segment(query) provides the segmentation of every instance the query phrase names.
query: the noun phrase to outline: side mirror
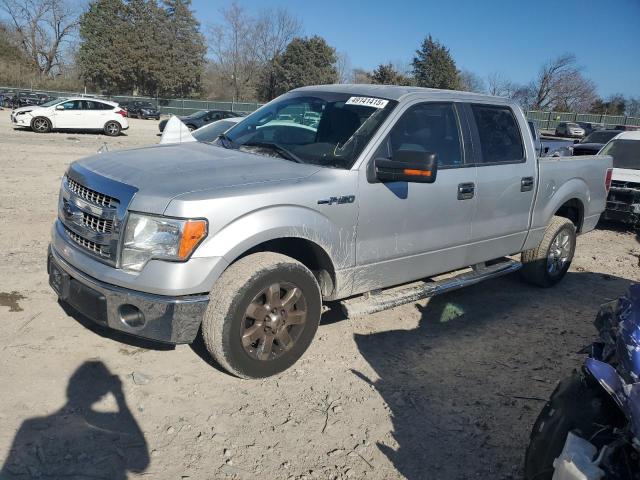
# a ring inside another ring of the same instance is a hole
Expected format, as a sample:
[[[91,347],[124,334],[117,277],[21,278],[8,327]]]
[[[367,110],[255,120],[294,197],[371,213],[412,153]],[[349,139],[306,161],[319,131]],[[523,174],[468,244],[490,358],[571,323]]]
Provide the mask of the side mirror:
[[[573,144],[577,144],[581,141],[578,139],[574,139],[573,142]]]
[[[55,108],[55,110],[62,111],[66,110],[65,109],[63,105],[57,105]]]
[[[406,150],[402,150],[395,153],[392,159],[378,158],[371,162],[372,167],[368,175],[370,183],[378,181],[383,182],[392,182],[399,181],[419,183],[433,183],[436,179],[438,162],[436,153]]]
[[[549,147],[547,146],[545,146],[543,150],[543,153],[546,155],[549,151]]]

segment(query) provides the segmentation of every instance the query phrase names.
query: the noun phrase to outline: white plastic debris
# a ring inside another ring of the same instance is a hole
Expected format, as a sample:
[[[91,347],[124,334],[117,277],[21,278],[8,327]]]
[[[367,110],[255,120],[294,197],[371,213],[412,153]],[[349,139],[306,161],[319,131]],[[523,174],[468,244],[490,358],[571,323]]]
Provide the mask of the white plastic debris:
[[[597,452],[596,447],[586,440],[570,432],[569,432],[561,455],[553,461],[554,471],[552,480],[601,480],[606,473],[598,467],[601,458],[593,459]]]
[[[163,131],[161,139],[159,143],[162,144],[170,144],[192,142],[198,141],[193,136],[186,125],[176,116],[171,116],[167,122]]]

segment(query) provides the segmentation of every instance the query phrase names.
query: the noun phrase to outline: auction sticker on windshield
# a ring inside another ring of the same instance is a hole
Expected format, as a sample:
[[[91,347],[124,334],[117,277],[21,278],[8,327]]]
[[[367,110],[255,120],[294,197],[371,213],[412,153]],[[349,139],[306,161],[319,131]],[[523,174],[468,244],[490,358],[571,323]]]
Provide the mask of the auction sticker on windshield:
[[[388,100],[370,97],[350,97],[346,103],[346,105],[354,105],[367,106],[382,109],[388,104]]]

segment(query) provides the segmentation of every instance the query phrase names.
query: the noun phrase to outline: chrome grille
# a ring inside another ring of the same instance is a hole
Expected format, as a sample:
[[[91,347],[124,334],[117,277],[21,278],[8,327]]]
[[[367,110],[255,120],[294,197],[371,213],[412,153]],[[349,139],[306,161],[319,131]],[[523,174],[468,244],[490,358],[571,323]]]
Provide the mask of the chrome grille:
[[[83,212],[83,221],[84,225],[93,230],[99,233],[111,233],[113,229],[113,221],[95,216],[89,213]]]
[[[79,197],[92,203],[105,207],[112,207],[118,204],[116,199],[107,195],[95,191],[83,186],[72,179],[67,177],[67,184],[69,190]]]
[[[70,239],[79,245],[89,250],[98,255],[108,257],[108,252],[104,251],[102,246],[97,243],[87,239],[77,234],[66,227],[65,226],[65,230]]]

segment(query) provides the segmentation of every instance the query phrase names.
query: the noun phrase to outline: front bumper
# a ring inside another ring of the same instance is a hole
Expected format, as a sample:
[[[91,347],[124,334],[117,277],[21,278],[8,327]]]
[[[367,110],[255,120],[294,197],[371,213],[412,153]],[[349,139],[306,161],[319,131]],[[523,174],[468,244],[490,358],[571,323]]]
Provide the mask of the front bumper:
[[[49,275],[49,283],[60,299],[97,324],[129,334],[148,339],[174,344],[190,343],[195,339],[208,303],[208,296],[204,295],[168,296],[145,293],[105,283],[88,276],[70,265],[50,245],[47,263],[47,271]]]

